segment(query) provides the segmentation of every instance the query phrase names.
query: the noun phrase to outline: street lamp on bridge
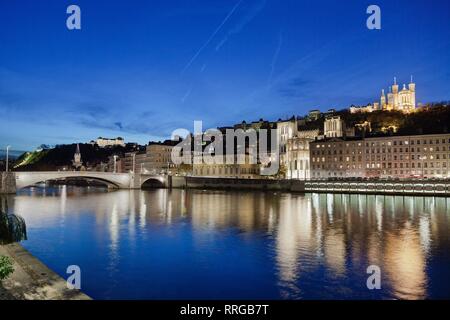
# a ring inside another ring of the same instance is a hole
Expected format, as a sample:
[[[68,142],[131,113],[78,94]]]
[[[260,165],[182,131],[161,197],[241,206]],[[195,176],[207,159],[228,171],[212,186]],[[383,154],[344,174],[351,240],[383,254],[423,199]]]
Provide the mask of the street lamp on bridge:
[[[119,156],[115,155],[113,156],[114,162],[114,167],[113,172],[116,173],[117,171],[117,157]]]
[[[9,170],[9,150],[11,146],[9,145],[7,146],[6,147],[6,172],[10,171]]]

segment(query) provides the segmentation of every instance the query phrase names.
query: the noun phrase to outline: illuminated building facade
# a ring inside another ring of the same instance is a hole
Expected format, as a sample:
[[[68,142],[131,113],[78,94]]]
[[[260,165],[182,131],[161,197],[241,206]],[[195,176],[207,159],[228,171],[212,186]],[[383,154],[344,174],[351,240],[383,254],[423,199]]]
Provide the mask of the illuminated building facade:
[[[250,179],[261,178],[260,173],[260,164],[252,163],[249,156],[245,156],[245,163],[240,163],[235,159],[234,163],[227,164],[224,155],[222,163],[218,163],[208,164],[203,162],[198,164],[194,163],[193,166],[193,176],[209,177],[224,178],[233,178]]]
[[[91,144],[95,145],[95,144],[102,148],[116,146],[120,146],[124,147],[125,145],[124,139],[120,137],[114,138],[106,138],[100,137],[95,141],[91,141]]]
[[[286,179],[310,179],[310,156],[309,145],[319,134],[319,129],[314,130],[298,131],[296,135],[288,140],[286,145],[287,149],[287,166]]]
[[[369,177],[392,178],[411,178],[415,177],[444,178],[450,177],[450,134],[435,134],[433,135],[399,136],[344,139],[335,138],[313,141],[310,145],[311,169],[311,179],[336,177]]]
[[[281,121],[281,120],[277,122],[277,132],[279,149],[280,155],[279,153],[280,165],[283,166],[287,166],[288,162],[287,149],[288,140],[293,138],[297,134],[298,128],[297,118],[293,117],[290,119],[285,121]]]

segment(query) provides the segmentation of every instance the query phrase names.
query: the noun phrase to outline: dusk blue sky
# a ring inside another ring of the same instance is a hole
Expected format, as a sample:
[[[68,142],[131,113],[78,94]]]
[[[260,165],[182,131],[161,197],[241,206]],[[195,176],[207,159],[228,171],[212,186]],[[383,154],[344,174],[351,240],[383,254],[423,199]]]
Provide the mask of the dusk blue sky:
[[[412,73],[417,84],[417,102],[450,100],[450,0],[366,1],[237,0],[157,1],[117,0],[113,1],[95,0],[0,0],[0,150],[9,143],[15,150],[30,150],[41,144],[86,142],[99,136],[113,137],[122,136],[127,140],[141,143],[168,138],[174,128],[192,129],[194,120],[203,120],[206,128],[263,118],[271,120],[304,114],[311,109],[343,108],[353,104],[365,104],[378,100],[382,88],[387,89],[396,75],[400,84],[407,83]],[[71,4],[80,5],[82,13],[82,30],[69,31],[66,27],[66,8]],[[366,29],[366,9],[371,3],[381,6],[382,30]]]

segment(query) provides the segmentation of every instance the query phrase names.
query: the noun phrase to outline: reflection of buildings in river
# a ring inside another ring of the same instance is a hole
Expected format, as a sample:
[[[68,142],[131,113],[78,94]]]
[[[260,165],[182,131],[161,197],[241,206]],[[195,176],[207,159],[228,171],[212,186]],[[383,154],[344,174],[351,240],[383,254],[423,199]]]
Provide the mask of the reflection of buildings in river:
[[[336,275],[343,275],[345,272],[346,250],[345,223],[345,211],[335,209],[340,207],[342,200],[341,195],[331,194],[327,194],[323,196],[325,203],[321,202],[319,203],[323,205],[322,213],[326,211],[326,219],[322,219],[322,230],[323,237],[322,241],[324,258],[325,258],[326,267],[332,271]]]
[[[397,233],[390,232],[385,234],[385,246],[383,251],[384,263],[381,273],[386,272],[395,295],[401,299],[421,299],[425,298],[427,282],[425,270],[425,260],[424,253],[420,245],[420,237],[411,226],[407,226]]]
[[[327,213],[329,224],[324,231],[324,235],[323,248],[325,260],[328,268],[329,268],[337,275],[341,275],[345,273],[345,262],[346,254],[344,222],[339,215],[339,211],[335,210],[335,202],[340,195],[333,195],[327,194]]]
[[[114,203],[112,207],[112,208],[109,221],[109,232],[111,241],[110,248],[114,255],[117,251],[119,236],[120,225],[119,222],[119,216],[117,206],[118,205]]]
[[[276,258],[280,281],[291,290],[298,291],[295,282],[303,268],[302,263],[303,258],[305,269],[318,263],[314,254],[312,258],[310,252],[316,252],[318,247],[313,228],[311,200],[306,197],[287,194],[252,193],[246,192],[240,193],[218,192],[201,192],[195,191],[191,193],[189,212],[191,212],[193,227],[200,230],[218,229],[236,227],[244,231],[249,232],[257,230],[269,232],[275,228],[275,246]]]
[[[326,194],[326,203],[328,219],[331,224],[332,224],[334,219],[333,215],[334,211],[334,195],[332,194]]]
[[[375,198],[375,211],[377,228],[378,232],[381,232],[382,231],[383,219],[383,208],[384,200],[383,202],[384,197],[380,196],[379,196]]]
[[[192,192],[190,195],[190,206],[188,209],[191,215],[192,224],[194,229],[210,229],[221,228],[236,224],[232,219],[236,219],[236,215],[245,215],[252,214],[247,211],[239,211],[239,209],[243,210],[248,202],[248,199],[233,199],[231,194],[215,192],[198,192]]]
[[[375,196],[374,212],[369,213],[375,217],[377,233],[371,232],[367,237],[367,245],[368,265],[377,265],[381,267],[382,276],[390,279],[384,283],[392,289],[394,295],[400,298],[412,299],[425,297],[427,280],[425,271],[427,246],[422,244],[430,242],[429,223],[429,214],[417,209],[416,202],[421,198],[385,196]],[[375,229],[368,223],[371,230]]]
[[[274,201],[274,196],[270,194],[247,192],[233,193],[235,192],[209,191],[202,192],[200,191],[192,190],[188,192],[189,205],[187,209],[191,217],[193,228],[201,230],[210,229],[220,229],[234,227],[238,228],[243,231],[248,232],[257,230],[268,231],[270,225],[269,220],[273,225],[275,218],[273,212],[279,212],[277,201]]]
[[[316,252],[315,254],[317,258],[319,258],[324,255],[323,254],[323,248],[322,241],[323,237],[322,228],[322,218],[320,212],[320,201],[321,195],[319,194],[312,194],[311,197],[311,205],[312,203],[311,211],[312,217],[316,220],[314,230],[314,235],[316,246]]]
[[[430,215],[424,214],[420,214],[419,227],[420,243],[426,257],[429,253],[431,244],[430,219]]]
[[[115,221],[119,221],[124,218],[128,221],[129,214],[133,205],[132,197],[129,196],[129,191],[102,192],[86,194],[76,192],[65,186],[61,186],[59,192],[59,196],[43,194],[34,196],[24,195],[19,195],[15,197],[14,212],[21,215],[29,221],[29,225],[34,228],[48,227],[56,223],[61,223],[64,221],[60,217],[70,218],[64,213],[71,212],[70,221],[75,229],[79,220],[77,215],[82,215],[94,213],[96,223],[99,227],[108,226],[111,222],[111,216],[114,210],[116,213]],[[35,194],[36,191],[31,190],[31,194]]]
[[[66,185],[62,185],[60,189],[60,199],[61,197],[60,206],[60,214],[63,216],[65,216],[66,212],[67,194],[67,187]]]
[[[139,208],[139,223],[141,230],[144,230],[146,226],[146,221],[147,205],[145,199],[145,194],[146,193],[143,192],[139,193],[139,195],[140,199],[139,200],[140,205]]]
[[[434,249],[438,244],[445,248],[450,248],[450,239],[449,235],[450,225],[450,198],[436,198],[434,209],[430,213],[430,230],[432,238]]]
[[[343,275],[345,272],[346,250],[345,241],[345,235],[337,229],[328,229],[325,233],[324,248],[324,252],[326,263],[328,268],[332,269],[336,275]]]
[[[129,204],[130,202],[128,213],[128,217],[125,218],[129,221],[124,222],[127,223],[128,228],[128,232],[132,245],[135,241],[136,229],[136,217],[137,213],[140,209],[141,204],[139,200],[139,194],[135,192],[131,191],[129,194]]]
[[[274,235],[275,256],[280,280],[286,290],[298,290],[298,277],[323,264],[334,275],[346,274],[346,260],[352,259],[352,272],[372,264],[380,265],[383,277],[387,278],[386,287],[391,287],[398,298],[418,298],[426,296],[427,275],[425,270],[427,257],[436,246],[447,248],[449,244],[448,232],[450,217],[447,198],[402,197],[357,195],[337,195],[315,194],[304,196],[289,194],[279,194],[252,192],[225,192],[186,190],[123,191],[92,193],[76,191],[69,187],[61,187],[59,196],[53,193],[40,195],[41,191],[31,190],[37,196],[23,195],[13,196],[9,204],[14,207],[14,212],[24,218],[30,228],[44,228],[63,225],[70,222],[73,230],[83,227],[82,219],[77,216],[95,213],[96,233],[109,232],[112,248],[117,250],[122,236],[134,237],[135,233],[146,229],[152,224],[169,224],[187,216],[196,231],[207,230],[217,231],[234,227],[245,232],[263,231]]]
[[[313,235],[311,201],[305,197],[287,195],[281,201],[278,226],[276,237],[276,257],[280,280],[284,282],[293,289],[295,289],[295,281],[299,276],[302,271],[302,262],[305,262],[305,268],[312,262],[311,257],[305,256],[315,251]]]
[[[176,219],[182,216],[184,211],[184,191],[176,190],[177,191],[172,191],[165,189],[154,189],[156,190],[136,191],[132,191],[137,207],[135,212],[138,213],[139,225],[142,230],[149,223],[160,223],[171,224],[175,218]]]
[[[321,195],[313,194],[312,199],[312,221],[318,221],[321,216],[321,223],[315,225],[316,235],[322,233],[323,250],[326,267],[332,270],[334,275],[341,275],[345,273],[347,248],[351,248],[351,256],[354,266],[366,267],[372,264],[380,265],[388,274],[393,290],[398,293],[399,297],[406,297],[405,293],[411,292],[411,298],[423,296],[426,282],[425,265],[425,259],[433,233],[430,220],[434,216],[427,214],[418,215],[414,208],[414,203],[411,198],[397,199],[393,197],[357,195],[353,196],[329,195]]]
[[[383,218],[385,202],[385,196],[361,196],[360,200],[364,199],[366,204],[365,206],[367,211],[365,213],[366,217],[365,222],[361,221],[361,228],[368,227],[364,233],[360,238],[358,242],[362,248],[361,252],[367,251],[367,258],[363,257],[361,263],[361,270],[367,269],[368,266],[373,265],[381,266],[382,262],[382,243],[383,239],[382,235],[383,229]],[[367,202],[374,203],[373,207],[367,205]]]

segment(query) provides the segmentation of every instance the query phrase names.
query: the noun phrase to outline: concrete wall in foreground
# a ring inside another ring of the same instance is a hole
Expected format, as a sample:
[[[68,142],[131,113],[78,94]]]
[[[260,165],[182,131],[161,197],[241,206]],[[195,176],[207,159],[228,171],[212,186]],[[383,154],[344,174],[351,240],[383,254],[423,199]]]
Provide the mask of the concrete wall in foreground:
[[[0,194],[12,194],[16,193],[16,181],[14,173],[8,172],[9,173],[3,172],[1,173],[0,182]]]

